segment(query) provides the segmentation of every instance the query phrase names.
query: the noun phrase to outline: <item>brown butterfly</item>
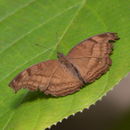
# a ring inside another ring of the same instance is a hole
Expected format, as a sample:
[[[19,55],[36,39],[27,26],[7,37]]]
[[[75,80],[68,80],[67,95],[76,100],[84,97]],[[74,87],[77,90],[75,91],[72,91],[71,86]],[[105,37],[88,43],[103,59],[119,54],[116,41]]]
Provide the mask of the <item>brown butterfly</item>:
[[[100,34],[89,38],[81,42],[73,48],[71,49],[69,53],[65,57],[62,53],[58,53],[58,59],[56,60],[50,60],[43,62],[39,63],[28,68],[19,74],[10,82],[9,86],[13,88],[16,93],[19,89],[23,88],[26,88],[30,90],[38,90],[38,89],[43,92],[47,95],[50,94],[54,96],[63,96],[74,93],[87,83],[91,83],[97,79],[108,70],[112,63],[111,58],[110,60],[110,55],[112,51],[112,42],[114,42],[119,39],[116,33],[107,32],[107,33]]]

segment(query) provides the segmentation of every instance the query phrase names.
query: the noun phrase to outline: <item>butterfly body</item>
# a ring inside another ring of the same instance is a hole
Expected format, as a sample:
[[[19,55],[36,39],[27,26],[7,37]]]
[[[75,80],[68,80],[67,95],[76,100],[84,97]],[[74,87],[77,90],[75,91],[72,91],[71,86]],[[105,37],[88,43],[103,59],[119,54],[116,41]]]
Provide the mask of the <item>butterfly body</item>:
[[[17,92],[18,90],[22,88],[26,88],[34,91],[38,89],[46,94],[50,94],[54,96],[64,96],[75,92],[79,90],[83,86],[87,83],[90,83],[94,81],[107,71],[108,71],[112,63],[110,57],[111,52],[113,47],[111,42],[118,40],[117,34],[113,33],[103,33],[105,34],[100,34],[89,38],[83,41],[70,50],[72,51],[70,51],[65,57],[62,53],[58,53],[58,59],[56,60],[49,60],[32,66],[28,68],[22,72],[11,81],[9,85]]]
[[[67,69],[71,72],[72,72],[72,74],[76,77],[85,85],[86,83],[82,77],[80,73],[76,67],[68,60],[70,58],[68,58],[61,53],[59,53],[58,56],[59,60],[61,63],[61,64],[65,65]]]

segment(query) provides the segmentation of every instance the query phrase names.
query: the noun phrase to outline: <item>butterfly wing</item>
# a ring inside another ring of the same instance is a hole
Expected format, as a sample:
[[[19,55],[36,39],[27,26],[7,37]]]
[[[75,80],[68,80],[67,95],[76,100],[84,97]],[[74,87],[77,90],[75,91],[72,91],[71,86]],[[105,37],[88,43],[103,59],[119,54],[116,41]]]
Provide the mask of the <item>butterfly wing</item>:
[[[30,90],[35,90],[39,89],[42,91],[46,94],[50,94],[54,96],[63,96],[74,92],[79,90],[82,85],[82,82],[77,78],[62,64],[57,60],[50,60],[45,62],[44,62],[34,65],[31,67],[27,69],[22,72],[11,81],[10,86],[17,92],[18,90],[22,88],[26,88]]]
[[[27,69],[22,72],[11,81],[9,85],[17,92],[19,89],[23,88],[27,88],[30,90],[35,90],[39,89],[45,93],[46,94],[50,94],[54,96],[64,96],[72,93],[79,90],[83,85],[83,82],[76,76],[63,64],[57,60],[50,60],[45,62],[44,62],[34,65],[31,67]],[[92,82],[99,77],[108,70],[111,64],[111,61],[109,55],[111,54],[112,50],[112,45],[110,42],[114,41],[118,39],[115,33],[106,33],[98,35],[97,35],[86,40],[85,40],[79,44],[70,51],[66,57],[70,63],[72,63],[75,68],[80,72],[80,74],[84,80],[84,81],[88,82]]]
[[[50,94],[56,96],[64,96],[72,93],[76,91],[80,90],[80,89],[83,85],[82,81],[79,80],[78,77],[77,77],[74,75],[73,74],[65,65],[60,63],[59,61],[57,64],[56,72],[54,73],[53,74],[51,81],[48,86],[49,86],[45,92],[46,94]]]
[[[112,42],[119,39],[115,33],[103,33],[105,34],[101,34],[88,38],[88,39],[83,41],[73,48],[72,49],[68,54],[67,57],[72,64],[78,69],[81,75],[85,81],[86,82],[92,82],[98,78],[108,70],[112,62],[111,63],[110,55],[112,51]]]

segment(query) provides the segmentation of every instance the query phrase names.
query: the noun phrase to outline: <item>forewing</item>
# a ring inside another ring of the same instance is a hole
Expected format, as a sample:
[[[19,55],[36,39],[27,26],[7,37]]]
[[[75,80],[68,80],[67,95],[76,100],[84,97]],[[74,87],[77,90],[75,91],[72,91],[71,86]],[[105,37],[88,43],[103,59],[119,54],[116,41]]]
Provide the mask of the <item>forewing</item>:
[[[40,88],[41,86],[43,90],[46,89],[46,86],[49,79],[52,73],[56,68],[57,62],[56,60],[47,60],[49,61],[39,63],[39,64],[34,65],[28,68],[19,74],[11,81],[9,85],[16,91],[17,91],[22,88],[27,88],[31,90],[36,90]]]
[[[92,82],[96,79],[98,78],[107,71],[108,71],[109,67],[110,67],[111,63],[110,55],[112,51],[112,42],[113,42],[118,39],[117,35],[114,33],[105,33],[103,34],[97,35],[87,39],[83,41],[73,48],[72,49],[68,54],[67,57],[72,64],[77,68],[82,76],[86,82]]]

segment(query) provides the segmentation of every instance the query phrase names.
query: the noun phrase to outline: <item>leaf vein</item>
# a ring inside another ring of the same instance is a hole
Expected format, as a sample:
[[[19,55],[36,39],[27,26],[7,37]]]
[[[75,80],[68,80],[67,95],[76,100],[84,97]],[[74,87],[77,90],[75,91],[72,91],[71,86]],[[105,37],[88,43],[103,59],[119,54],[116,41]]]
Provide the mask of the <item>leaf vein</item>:
[[[51,48],[49,48],[44,51],[40,53],[39,53],[30,59],[31,60],[25,61],[25,62],[14,69],[4,77],[2,78],[1,78],[0,82],[9,77],[12,73],[16,71],[21,67],[26,64],[27,64],[34,59],[41,55],[45,53],[49,50],[53,48],[52,46]]]
[[[17,12],[20,11],[20,10],[25,8],[29,6],[33,3],[37,1],[36,0],[32,0],[32,1],[25,4],[19,8],[12,12],[8,14],[2,18],[0,19],[0,23],[7,19],[9,17],[13,15]]]
[[[80,11],[83,7],[86,1],[87,0],[83,0],[81,4],[81,5],[72,18],[72,19],[68,25],[65,29],[63,33],[59,39],[59,40],[56,44],[53,50],[52,51],[52,52],[49,56],[49,58],[52,56],[54,51],[61,42],[63,39],[65,35],[68,31],[70,27],[74,21],[76,17]]]
[[[34,28],[27,32],[23,35],[18,38],[12,42],[4,49],[0,52],[0,54],[5,52],[5,51],[11,47],[19,41],[23,39],[24,38],[37,29],[41,27],[49,22],[54,19],[58,17],[59,16],[60,16],[66,12],[67,11],[68,11],[73,8],[77,6],[79,3],[76,3],[76,4],[66,9],[60,13],[59,13],[56,15],[47,20],[47,21],[40,24]]]

